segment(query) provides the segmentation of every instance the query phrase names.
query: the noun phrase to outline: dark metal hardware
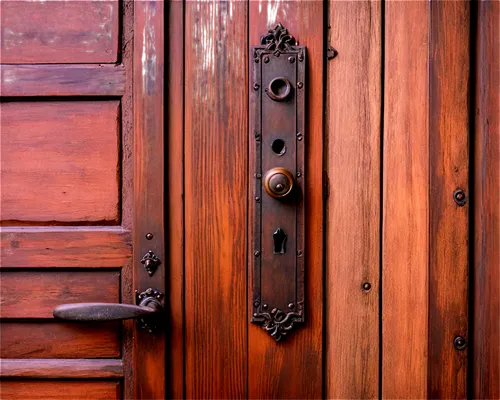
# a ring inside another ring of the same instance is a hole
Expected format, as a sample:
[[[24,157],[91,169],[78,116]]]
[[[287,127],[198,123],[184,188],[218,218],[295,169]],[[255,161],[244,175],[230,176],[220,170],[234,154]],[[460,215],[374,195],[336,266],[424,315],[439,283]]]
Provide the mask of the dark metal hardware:
[[[305,261],[304,253],[305,215],[304,202],[305,180],[305,131],[306,65],[306,47],[300,46],[282,25],[278,24],[261,38],[261,44],[252,48],[252,74],[250,82],[254,89],[249,93],[253,120],[249,137],[251,154],[249,166],[254,176],[249,205],[253,220],[250,246],[254,253],[252,260],[253,275],[252,300],[253,309],[251,321],[260,325],[277,341],[281,340],[299,323],[304,322],[304,291]]]
[[[266,191],[271,197],[278,198],[283,198],[289,195],[292,191],[294,184],[293,176],[290,172],[283,168],[274,168],[267,172],[264,181],[264,187]]]
[[[161,264],[161,260],[150,250],[142,257],[141,262],[144,266],[149,275],[152,276],[155,272],[160,264]]]
[[[114,303],[75,303],[59,305],[53,311],[53,316],[58,319],[69,321],[82,322],[97,322],[112,321],[130,319],[138,319],[140,326],[151,331],[158,329],[160,317],[163,313],[163,306],[162,304],[163,294],[156,290],[150,288],[141,293],[137,293],[137,305]]]
[[[275,254],[285,254],[286,250],[286,244],[287,236],[285,232],[280,228],[278,228],[273,234],[274,249],[273,252]]]
[[[454,340],[454,347],[458,350],[464,350],[467,346],[467,341],[461,336],[456,336]]]
[[[338,55],[338,51],[332,47],[330,45],[327,50],[327,59],[330,60],[334,58]]]
[[[467,200],[465,192],[461,189],[457,189],[454,193],[453,196],[454,200],[458,206],[462,207],[463,206],[466,204]]]

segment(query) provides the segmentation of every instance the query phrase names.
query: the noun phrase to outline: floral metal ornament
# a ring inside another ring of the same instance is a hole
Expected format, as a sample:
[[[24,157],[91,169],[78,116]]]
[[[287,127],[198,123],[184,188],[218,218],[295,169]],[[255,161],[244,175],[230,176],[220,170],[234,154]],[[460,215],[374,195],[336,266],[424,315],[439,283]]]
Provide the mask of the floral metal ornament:
[[[261,37],[261,44],[266,46],[265,49],[268,50],[274,50],[274,55],[279,56],[280,54],[291,50],[291,46],[295,46],[297,44],[293,36],[289,34],[287,29],[283,27],[283,26],[280,22],[274,29],[270,29],[267,34]]]

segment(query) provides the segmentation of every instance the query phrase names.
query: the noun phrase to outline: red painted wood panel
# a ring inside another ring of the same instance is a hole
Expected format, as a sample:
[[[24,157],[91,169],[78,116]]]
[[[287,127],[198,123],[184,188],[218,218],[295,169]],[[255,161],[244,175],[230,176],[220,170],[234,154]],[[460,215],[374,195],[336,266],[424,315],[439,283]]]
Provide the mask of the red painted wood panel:
[[[77,400],[106,400],[121,399],[120,382],[116,381],[49,381],[37,381],[29,380],[19,381],[4,381],[0,382],[0,391],[3,398],[14,400],[24,400],[28,399],[33,400],[64,400],[68,399]]]
[[[121,358],[120,323],[85,324],[42,322],[3,322],[0,329],[0,358]]]
[[[46,223],[50,221],[92,223],[118,223],[120,214],[119,209],[119,101],[78,101],[72,102],[48,101],[46,102],[9,102],[1,104],[1,169],[2,183],[1,200],[2,204],[1,217],[4,225],[17,221],[28,221],[40,223]]]
[[[115,303],[120,301],[119,295],[120,273],[115,271],[74,271],[70,272],[64,271],[47,271],[43,272],[29,271],[3,271],[0,276],[1,318],[53,318],[53,309],[57,306],[64,303],[97,302],[108,302]]]
[[[116,61],[118,56],[119,14],[119,0],[61,1],[19,1],[3,0],[0,5],[1,39],[1,63],[18,64],[43,63],[111,63]]]
[[[128,265],[132,254],[131,232],[118,227],[3,227],[0,232],[0,268],[63,268],[67,267],[78,268],[113,268],[124,267]]]

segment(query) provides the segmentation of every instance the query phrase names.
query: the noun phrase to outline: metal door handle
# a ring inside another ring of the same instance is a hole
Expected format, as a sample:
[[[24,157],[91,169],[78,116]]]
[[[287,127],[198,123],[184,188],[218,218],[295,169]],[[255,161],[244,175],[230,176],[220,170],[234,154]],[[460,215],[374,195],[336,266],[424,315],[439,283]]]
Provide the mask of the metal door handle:
[[[113,321],[129,319],[139,319],[141,326],[151,331],[158,329],[158,317],[162,314],[164,309],[162,303],[163,294],[156,290],[152,289],[149,289],[137,295],[137,299],[138,305],[115,303],[79,303],[63,304],[58,306],[52,311],[55,318],[63,320],[81,322],[92,322]]]

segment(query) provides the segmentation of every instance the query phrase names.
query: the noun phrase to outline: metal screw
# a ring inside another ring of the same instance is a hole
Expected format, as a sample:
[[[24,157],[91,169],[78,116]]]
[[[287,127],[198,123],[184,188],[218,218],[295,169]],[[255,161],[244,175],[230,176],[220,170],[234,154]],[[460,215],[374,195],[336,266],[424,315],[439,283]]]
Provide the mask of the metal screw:
[[[293,309],[294,307],[294,303],[289,303],[288,306],[289,309]]]
[[[259,179],[263,176],[259,173],[257,173],[256,176],[257,179]]]
[[[254,304],[254,307],[258,307],[260,305],[259,301],[256,301],[252,304]]]
[[[268,308],[268,304],[263,304],[262,307],[263,309],[267,309]]]
[[[299,132],[297,135],[297,140],[300,141],[301,141],[303,137],[301,133]]]
[[[294,63],[295,61],[295,57],[290,56],[288,59],[288,60],[290,63]]]
[[[155,297],[158,299],[162,298],[161,297],[161,295],[159,294]]]
[[[260,197],[256,196],[258,197],[255,197],[256,202],[260,202]]]
[[[147,240],[152,240],[154,236],[153,235],[152,233],[147,233],[145,236]]]
[[[456,336],[454,340],[454,347],[458,350],[464,350],[467,346],[467,341],[461,336]]]
[[[269,57],[267,56],[265,57],[264,58],[264,62],[267,63],[269,62]]]
[[[301,256],[302,255],[302,251],[300,250],[297,251],[297,256]]]
[[[259,315],[256,313],[254,313],[253,316],[256,317]]]
[[[258,250],[254,252],[254,256],[257,257],[260,255],[260,250],[259,252]]]
[[[303,86],[303,83],[302,82],[298,82],[297,85],[297,86],[300,90]]]
[[[299,177],[303,176],[302,175],[302,173],[301,172],[297,172],[296,176]]]
[[[255,63],[259,63],[259,58],[258,57],[254,59]]]
[[[368,282],[364,282],[362,285],[362,287],[363,291],[368,292],[371,290],[371,284]]]
[[[302,52],[301,52],[298,57],[298,60],[302,62],[304,58],[304,56]]]
[[[255,83],[253,87],[255,89],[253,90],[258,90],[260,87],[260,85],[256,83]]]
[[[461,189],[457,189],[454,193],[453,196],[454,200],[458,206],[462,207],[463,206],[466,204],[467,200],[465,192]]]

